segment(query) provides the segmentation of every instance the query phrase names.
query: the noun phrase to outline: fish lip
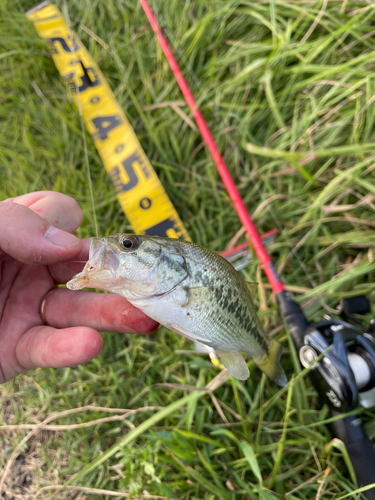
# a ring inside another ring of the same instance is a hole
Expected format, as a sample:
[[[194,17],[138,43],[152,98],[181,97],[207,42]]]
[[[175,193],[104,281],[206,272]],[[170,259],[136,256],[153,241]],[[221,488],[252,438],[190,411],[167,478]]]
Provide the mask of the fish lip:
[[[97,272],[100,269],[107,269],[114,273],[116,272],[119,266],[120,262],[118,256],[112,247],[109,243],[108,238],[93,237],[90,244],[89,257],[88,261],[86,265],[88,271],[92,271],[93,267]]]
[[[85,288],[92,288],[107,289],[107,285],[110,285],[111,283],[116,277],[112,270],[105,268],[95,268],[90,266],[90,262],[88,262],[82,272],[74,276],[71,281],[76,279],[87,280]]]
[[[100,268],[104,268],[107,254],[107,243],[105,239],[106,238],[92,237],[90,240],[89,258],[86,266]]]
[[[72,279],[80,279],[87,280],[86,287],[100,288],[109,284],[116,279],[116,274],[119,264],[119,260],[116,254],[112,248],[108,243],[106,238],[95,237],[91,239],[89,253],[89,258],[82,271],[73,277]]]
[[[95,280],[101,280],[111,278],[115,275],[114,274],[111,270],[104,268],[100,268],[98,269],[89,269],[88,273],[90,282]]]

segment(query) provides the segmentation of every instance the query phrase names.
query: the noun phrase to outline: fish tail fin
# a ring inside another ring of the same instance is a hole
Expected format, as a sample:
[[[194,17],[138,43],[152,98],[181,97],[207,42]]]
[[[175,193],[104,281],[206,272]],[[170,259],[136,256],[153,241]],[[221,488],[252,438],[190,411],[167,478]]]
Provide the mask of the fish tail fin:
[[[268,376],[280,386],[285,386],[288,381],[284,371],[280,363],[280,357],[283,350],[283,346],[279,342],[274,339],[272,339],[269,344],[269,354],[261,358],[255,359],[254,360],[258,367]]]

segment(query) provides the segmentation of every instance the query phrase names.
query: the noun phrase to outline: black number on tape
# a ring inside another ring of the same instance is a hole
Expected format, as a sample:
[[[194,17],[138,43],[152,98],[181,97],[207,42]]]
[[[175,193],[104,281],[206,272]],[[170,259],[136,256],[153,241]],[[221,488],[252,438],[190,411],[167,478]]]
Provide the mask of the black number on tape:
[[[80,93],[84,92],[87,88],[91,87],[95,87],[100,85],[100,81],[99,77],[95,72],[93,67],[88,67],[86,68],[83,64],[81,60],[79,62],[84,72],[84,74],[80,76],[73,73],[68,73],[70,74],[65,75],[67,82],[72,93],[77,92],[76,84],[80,79],[80,83],[78,88],[78,92]],[[89,71],[92,71],[93,78],[89,76]],[[75,62],[71,63],[75,65]]]
[[[110,116],[100,116],[93,119],[92,118],[92,122],[95,127],[97,131],[95,134],[95,139],[99,139],[103,140],[107,139],[109,132],[120,126],[123,122],[120,116],[116,115],[112,115]]]
[[[147,229],[145,232],[146,235],[165,237],[168,237],[167,230],[172,229],[176,231],[178,233],[180,233],[180,229],[176,224],[174,219],[170,218],[169,218]]]
[[[113,182],[117,193],[121,193],[129,191],[137,185],[139,180],[137,175],[134,169],[133,164],[135,161],[139,161],[139,157],[138,153],[134,153],[129,157],[122,162],[122,165],[125,170],[127,175],[129,179],[127,183],[124,183],[121,181],[120,168],[117,166],[112,169],[110,173]]]
[[[47,38],[47,43],[49,44],[51,52],[54,54],[58,54],[59,53],[55,45],[56,41],[57,42],[61,45],[62,49],[66,52],[71,53],[71,49],[68,45],[66,40],[64,38],[60,37],[50,37],[52,38]]]

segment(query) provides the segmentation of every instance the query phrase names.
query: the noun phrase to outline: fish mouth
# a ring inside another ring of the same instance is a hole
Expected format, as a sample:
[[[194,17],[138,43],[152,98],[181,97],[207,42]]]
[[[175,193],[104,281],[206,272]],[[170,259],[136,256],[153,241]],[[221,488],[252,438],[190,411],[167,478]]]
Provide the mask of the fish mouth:
[[[88,271],[90,283],[92,283],[95,281],[107,281],[114,277],[114,273],[111,270],[103,268],[101,269],[96,269],[92,267],[90,267]]]
[[[120,263],[116,253],[106,238],[91,238],[89,254],[89,258],[83,270],[72,278],[67,284],[68,289],[77,290],[85,287],[98,288],[104,290],[113,290],[116,286],[118,279],[116,277],[116,273]]]
[[[94,269],[97,271],[102,270],[116,271],[119,265],[118,257],[115,251],[112,247],[108,242],[108,239],[104,238],[91,238],[89,254],[89,259],[86,265],[90,271]]]

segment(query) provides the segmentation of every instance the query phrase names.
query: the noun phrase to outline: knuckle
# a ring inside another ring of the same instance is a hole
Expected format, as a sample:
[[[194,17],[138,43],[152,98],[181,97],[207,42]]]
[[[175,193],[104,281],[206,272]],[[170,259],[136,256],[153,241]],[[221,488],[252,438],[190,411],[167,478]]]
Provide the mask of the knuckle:
[[[13,200],[5,200],[0,202],[0,211],[3,216],[14,216],[12,215],[19,213],[21,209],[22,211],[22,206],[18,204],[13,202]]]

